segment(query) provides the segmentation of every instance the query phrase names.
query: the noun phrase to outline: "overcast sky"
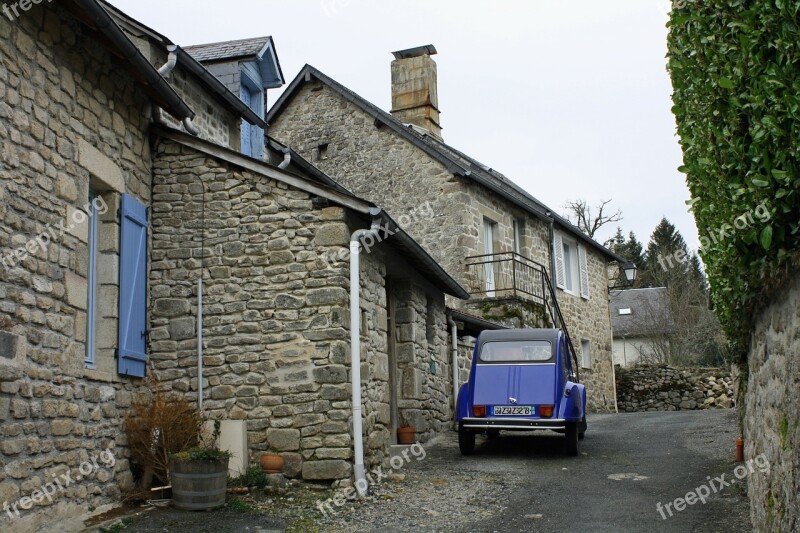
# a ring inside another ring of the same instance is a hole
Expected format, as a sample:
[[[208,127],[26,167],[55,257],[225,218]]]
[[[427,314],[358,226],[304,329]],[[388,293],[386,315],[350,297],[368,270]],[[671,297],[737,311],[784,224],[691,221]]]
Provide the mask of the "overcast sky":
[[[181,45],[273,35],[287,83],[307,62],[382,108],[390,109],[390,51],[433,43],[438,51],[439,101],[445,141],[504,174],[561,214],[567,200],[582,198],[593,204],[609,198],[623,213],[622,230],[633,230],[644,243],[663,215],[672,220],[693,249],[698,241],[694,221],[684,202],[690,198],[682,175],[676,169],[682,163],[670,101],[671,85],[665,66],[668,0],[520,0],[516,1],[440,0],[168,0],[111,0],[112,4]],[[612,226],[597,237],[602,241],[615,232]],[[274,102],[281,90],[270,91],[269,100]]]

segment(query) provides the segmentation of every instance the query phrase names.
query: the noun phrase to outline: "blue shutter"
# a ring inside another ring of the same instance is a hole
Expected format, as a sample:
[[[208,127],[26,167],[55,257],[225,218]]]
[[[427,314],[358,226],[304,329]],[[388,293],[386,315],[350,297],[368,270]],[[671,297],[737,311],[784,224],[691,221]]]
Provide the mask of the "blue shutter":
[[[251,125],[246,121],[242,119],[241,132],[241,152],[245,155],[250,156],[254,155],[252,154]],[[247,107],[251,107],[252,97],[250,90],[242,84],[240,88],[240,97],[243,103],[247,105]]]
[[[118,366],[118,374],[144,378],[147,358],[146,351],[146,288],[147,266],[147,208],[128,195],[123,195],[121,211],[120,275]]]

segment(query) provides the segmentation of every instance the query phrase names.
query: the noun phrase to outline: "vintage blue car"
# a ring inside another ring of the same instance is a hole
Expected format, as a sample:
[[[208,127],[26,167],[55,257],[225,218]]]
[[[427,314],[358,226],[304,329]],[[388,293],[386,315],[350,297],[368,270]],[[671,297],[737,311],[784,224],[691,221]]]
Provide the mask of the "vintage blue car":
[[[583,438],[587,427],[585,418],[586,396],[585,387],[578,382],[575,357],[567,336],[559,329],[509,329],[483,332],[478,339],[474,352],[469,380],[460,389],[457,402],[457,419],[461,454],[468,455],[474,452],[476,434],[485,432],[490,438],[498,436],[501,430],[516,431],[551,430],[565,433],[565,453],[574,457],[578,452],[578,440]]]

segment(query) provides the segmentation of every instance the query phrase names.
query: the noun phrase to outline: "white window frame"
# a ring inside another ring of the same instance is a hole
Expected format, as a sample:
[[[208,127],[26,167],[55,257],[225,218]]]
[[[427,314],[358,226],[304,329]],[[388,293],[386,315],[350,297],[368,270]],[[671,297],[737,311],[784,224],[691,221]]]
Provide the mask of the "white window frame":
[[[87,285],[87,318],[86,347],[85,368],[96,369],[96,336],[97,314],[97,287],[98,283],[97,276],[98,244],[98,230],[99,216],[95,201],[99,194],[90,189],[88,208],[88,262]]]
[[[584,338],[581,341],[581,368],[588,369],[592,369],[591,362],[591,340]]]
[[[579,271],[577,245],[576,241],[562,237],[562,253],[564,265],[564,291],[576,296],[579,289]]]
[[[491,219],[484,217],[483,222],[484,255],[490,256],[494,254],[494,235],[497,224]],[[494,297],[496,293],[494,288],[496,288],[494,266],[492,262],[493,258],[487,257],[484,266],[486,297]]]
[[[521,255],[521,225],[518,219],[514,219],[513,224],[514,252],[519,255]]]

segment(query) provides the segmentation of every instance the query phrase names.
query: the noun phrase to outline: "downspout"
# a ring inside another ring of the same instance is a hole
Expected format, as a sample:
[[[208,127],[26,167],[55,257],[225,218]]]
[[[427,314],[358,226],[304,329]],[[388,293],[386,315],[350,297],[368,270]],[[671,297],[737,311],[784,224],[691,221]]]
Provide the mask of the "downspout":
[[[284,158],[283,160],[278,166],[279,169],[284,170],[288,167],[291,162],[292,157],[291,156],[291,151],[288,147],[284,149]]]
[[[197,378],[198,410],[201,414],[203,411],[203,372],[204,368],[203,357],[203,280],[201,275],[198,279],[198,298],[197,302],[198,306],[197,319],[197,350],[198,358],[197,369],[198,373]]]
[[[372,217],[371,229],[363,229],[355,231],[351,236],[350,243],[350,323],[352,410],[354,449],[354,472],[356,489],[361,498],[367,494],[368,484],[365,477],[361,398],[361,356],[360,336],[361,324],[360,299],[360,257],[361,239],[368,237],[378,238],[381,227],[381,208],[370,208],[369,213]]]
[[[557,294],[557,282],[556,277],[557,277],[555,256],[554,227],[554,221],[549,210],[545,215],[548,221],[549,240],[550,260],[551,275],[550,276],[551,287],[553,294]],[[554,321],[554,327],[560,327],[560,324],[555,324],[556,318],[555,312],[553,317]]]
[[[451,331],[452,353],[452,365],[453,393],[454,425],[457,418],[457,404],[459,388],[459,375],[458,352],[457,325],[451,314],[448,314],[448,324]]]
[[[167,62],[158,69],[160,75],[165,78],[170,75],[170,74],[177,64],[177,45],[171,44],[167,46],[168,58]]]
[[[158,69],[158,73],[164,78],[168,77],[177,65],[178,57],[177,53],[178,49],[177,45],[172,44],[167,46],[168,56],[167,62]],[[188,133],[194,136],[199,136],[199,131],[194,124],[191,117],[185,117],[181,122]],[[158,123],[167,124],[163,115],[163,110],[158,107],[157,116]]]

